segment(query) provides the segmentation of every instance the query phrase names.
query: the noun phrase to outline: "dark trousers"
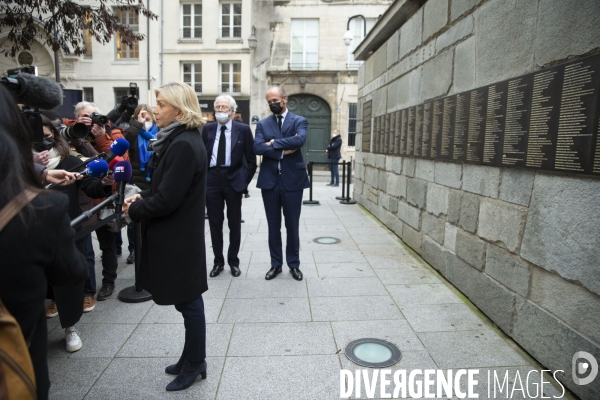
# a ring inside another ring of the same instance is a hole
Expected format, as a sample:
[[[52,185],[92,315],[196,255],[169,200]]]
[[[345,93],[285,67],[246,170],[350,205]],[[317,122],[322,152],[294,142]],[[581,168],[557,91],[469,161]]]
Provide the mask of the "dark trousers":
[[[185,342],[183,352],[187,361],[191,363],[198,363],[204,361],[206,357],[206,328],[204,306],[202,294],[198,298],[192,301],[175,305],[175,307],[182,315],[184,319],[185,335]]]
[[[229,246],[227,258],[228,265],[233,266],[239,266],[239,260],[238,256],[241,240],[241,216],[242,192],[237,192],[232,188],[227,176],[227,169],[218,170],[214,168],[208,170],[206,203],[214,258],[214,265],[224,266],[225,264],[223,253],[223,233],[224,211],[225,203],[227,206],[227,217],[229,229]]]
[[[129,253],[135,251],[135,245],[134,224],[133,222],[132,222],[128,224],[126,229],[127,233],[128,243],[128,247]]]
[[[99,245],[103,255],[102,258],[102,264],[103,268],[102,273],[103,277],[102,284],[107,285],[114,286],[117,275],[118,261],[116,252],[115,235],[105,226],[104,226],[96,230],[97,237],[99,242]]]
[[[299,222],[302,204],[302,190],[296,191],[288,191],[283,187],[281,175],[278,175],[277,181],[273,189],[264,189],[261,191],[268,224],[268,237],[272,268],[282,267],[283,263],[281,232],[281,227],[282,209],[285,221],[285,225],[287,233],[286,250],[286,261],[289,268],[298,268],[300,264],[299,255]]]
[[[88,267],[88,277],[84,285],[84,296],[92,296],[96,293],[97,289],[96,285],[95,268],[95,255],[92,242],[91,233],[81,238],[85,246],[85,253],[84,253]]]
[[[340,159],[338,158],[332,158],[331,160],[330,158],[331,175],[331,179],[330,184],[334,184],[338,185],[339,183],[339,168],[338,164]]]
[[[47,323],[45,313],[40,313],[32,335],[28,339],[30,340],[29,351],[35,375],[37,394],[37,400],[44,400],[48,399],[50,385],[47,361]]]

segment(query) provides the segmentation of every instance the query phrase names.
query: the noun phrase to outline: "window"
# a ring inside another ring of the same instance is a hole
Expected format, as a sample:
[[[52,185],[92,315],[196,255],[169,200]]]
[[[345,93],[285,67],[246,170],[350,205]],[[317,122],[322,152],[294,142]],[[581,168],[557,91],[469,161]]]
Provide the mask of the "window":
[[[128,96],[129,94],[129,88],[127,87],[116,87],[114,88],[115,102],[115,106],[119,105],[120,104],[123,96]]]
[[[237,94],[241,93],[241,63],[238,61],[230,61],[226,62],[220,62],[220,75],[221,79],[220,84],[220,93]]]
[[[116,49],[116,54],[115,58],[119,60],[135,60],[139,59],[139,43],[135,42],[131,48],[121,42],[120,34],[117,32],[115,37]],[[114,14],[119,17],[121,23],[127,25],[135,32],[138,32],[139,26],[138,15],[134,12],[125,8],[115,8]]]
[[[241,38],[241,23],[242,3],[235,3],[221,2],[221,38]]]
[[[93,88],[89,87],[84,87],[83,90],[83,101],[92,102],[94,102],[94,93]],[[120,104],[120,99],[119,102]]]
[[[357,109],[357,103],[349,103],[348,106],[348,146],[355,146],[356,127]]]
[[[182,6],[182,25],[181,38],[185,39],[202,38],[202,3],[183,3]]]
[[[84,30],[84,42],[86,51],[84,55],[84,59],[92,59],[93,57],[93,46],[92,48],[93,38],[91,34],[90,35],[90,31],[87,27]],[[85,14],[85,26],[89,26],[90,23],[91,25],[91,16],[88,11]]]
[[[192,87],[197,95],[202,95],[202,62],[195,62],[193,63],[182,63],[181,66],[182,81]]]
[[[319,23],[319,19],[293,19],[291,27],[291,46],[290,69],[318,69],[318,49]]]
[[[364,32],[364,22],[362,18],[355,18],[350,21],[350,30],[353,34],[353,39],[350,46],[348,46],[348,69],[357,69],[362,65],[363,61],[355,61],[353,53],[365,37]],[[377,20],[376,18],[367,18],[366,22],[367,34],[375,24]]]

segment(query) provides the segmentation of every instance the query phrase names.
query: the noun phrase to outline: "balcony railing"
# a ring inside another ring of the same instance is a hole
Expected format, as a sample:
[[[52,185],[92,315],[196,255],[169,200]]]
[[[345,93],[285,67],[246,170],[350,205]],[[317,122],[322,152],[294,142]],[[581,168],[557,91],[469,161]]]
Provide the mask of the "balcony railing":
[[[319,63],[288,63],[288,70],[318,70],[319,68]]]
[[[346,64],[348,70],[353,70],[361,68],[359,67],[364,63],[361,61],[353,61],[355,62],[350,62]]]
[[[231,83],[223,83],[220,85],[221,91],[221,93],[231,93],[229,94],[241,93],[241,84],[237,83],[229,84]]]
[[[195,28],[184,28],[180,30],[180,38],[183,39],[201,39],[202,37],[202,29],[201,27],[197,27]]]

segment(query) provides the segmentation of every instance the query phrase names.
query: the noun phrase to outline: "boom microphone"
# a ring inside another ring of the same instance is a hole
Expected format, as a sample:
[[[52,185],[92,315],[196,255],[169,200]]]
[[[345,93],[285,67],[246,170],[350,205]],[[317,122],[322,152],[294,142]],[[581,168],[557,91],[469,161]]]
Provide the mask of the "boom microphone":
[[[118,138],[110,145],[110,151],[106,159],[107,164],[114,160],[118,156],[122,156],[126,153],[130,146],[128,141],[123,138]]]
[[[38,109],[51,110],[63,104],[63,92],[60,84],[50,79],[29,74],[21,73],[12,78],[3,78],[0,81],[6,88],[10,90],[16,102],[20,104],[24,104]]]

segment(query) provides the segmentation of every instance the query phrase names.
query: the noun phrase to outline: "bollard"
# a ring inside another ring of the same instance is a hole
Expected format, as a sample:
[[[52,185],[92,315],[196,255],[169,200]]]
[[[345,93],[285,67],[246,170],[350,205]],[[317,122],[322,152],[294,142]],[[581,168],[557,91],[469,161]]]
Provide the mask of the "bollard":
[[[309,194],[309,200],[304,200],[303,203],[305,205],[319,205],[319,201],[313,200],[313,163],[312,161],[308,163],[309,177],[310,181]]]
[[[135,221],[134,226],[135,248],[135,262],[134,266],[135,270],[135,279],[136,285],[125,288],[119,292],[118,297],[121,301],[128,303],[136,303],[148,301],[152,299],[152,295],[137,285],[137,278],[139,271],[141,256],[142,239],[141,228],[141,223]]]
[[[347,185],[347,189],[346,191],[348,196],[347,199],[343,200],[340,201],[341,204],[346,204],[344,205],[352,204],[356,204],[357,202],[351,198],[350,193],[350,178],[352,174],[351,163],[350,161],[347,165],[348,167],[348,178],[346,183]]]
[[[337,196],[336,199],[341,200],[347,200],[347,196],[345,195],[346,179],[346,162],[345,159],[342,163],[342,185],[341,183],[342,189],[342,194],[341,196]]]

